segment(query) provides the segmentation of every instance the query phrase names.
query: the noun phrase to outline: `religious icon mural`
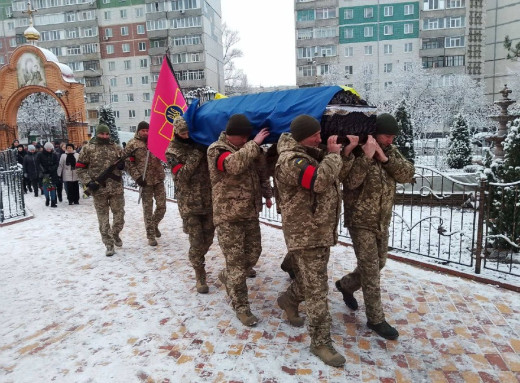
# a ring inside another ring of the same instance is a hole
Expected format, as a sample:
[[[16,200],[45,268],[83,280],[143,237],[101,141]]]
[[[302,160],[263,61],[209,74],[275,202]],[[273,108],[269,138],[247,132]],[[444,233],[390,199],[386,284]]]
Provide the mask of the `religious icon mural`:
[[[41,59],[35,54],[30,52],[26,52],[21,55],[17,63],[17,71],[18,83],[19,87],[33,85],[46,86],[46,82],[45,73],[43,69],[43,65]]]

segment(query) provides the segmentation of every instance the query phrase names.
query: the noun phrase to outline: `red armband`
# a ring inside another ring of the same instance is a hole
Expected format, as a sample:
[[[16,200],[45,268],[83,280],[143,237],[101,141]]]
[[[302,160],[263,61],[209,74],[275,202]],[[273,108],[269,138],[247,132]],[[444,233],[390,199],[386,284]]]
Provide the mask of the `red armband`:
[[[128,156],[129,161],[131,162],[135,162],[135,157],[134,156],[130,156],[129,158]]]
[[[306,189],[312,190],[313,189],[315,180],[317,176],[317,171],[316,167],[311,165],[306,165],[301,171],[299,177],[299,181],[300,185]]]
[[[185,165],[180,163],[176,165],[172,168],[172,171],[173,175],[176,175],[180,169]]]
[[[87,164],[85,164],[81,162],[76,162],[76,168],[87,168]]]
[[[225,171],[224,164],[225,159],[232,153],[229,151],[227,151],[220,154],[217,159],[216,164],[218,170],[223,172]]]

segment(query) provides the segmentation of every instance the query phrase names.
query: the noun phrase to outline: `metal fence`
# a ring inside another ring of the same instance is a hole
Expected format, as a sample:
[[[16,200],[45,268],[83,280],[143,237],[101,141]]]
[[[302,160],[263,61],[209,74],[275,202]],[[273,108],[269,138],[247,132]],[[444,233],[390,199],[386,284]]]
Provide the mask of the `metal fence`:
[[[24,195],[22,186],[23,178],[23,172],[20,168],[17,162],[17,153],[13,150],[8,150],[0,152],[0,223],[4,223],[5,220],[26,216]]]

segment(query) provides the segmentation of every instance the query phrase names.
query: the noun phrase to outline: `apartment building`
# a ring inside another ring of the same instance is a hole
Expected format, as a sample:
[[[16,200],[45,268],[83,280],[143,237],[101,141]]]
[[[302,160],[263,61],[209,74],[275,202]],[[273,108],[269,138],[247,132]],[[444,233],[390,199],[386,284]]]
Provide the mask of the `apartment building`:
[[[416,62],[420,62],[424,68],[434,70],[442,75],[444,85],[451,85],[455,74],[466,73],[480,80],[483,75],[483,32],[485,11],[482,0],[421,0],[417,1],[385,0],[295,0],[297,86],[318,86],[333,67],[339,68],[343,82],[349,84],[349,78],[362,76],[372,83],[382,87],[390,85],[392,74],[397,70],[405,70]]]
[[[100,105],[110,105],[114,111],[118,128],[125,131],[135,131],[139,121],[150,119],[153,95],[164,55],[168,52],[181,88],[185,91],[209,86],[217,90],[224,89],[224,79],[220,0],[175,0],[160,2],[145,0],[33,0],[32,6],[38,11],[33,16],[35,26],[41,35],[38,45],[52,51],[61,62],[69,66],[74,72],[76,80],[85,84],[85,96],[88,124],[92,133],[98,121]],[[6,63],[10,53],[18,46],[25,43],[23,33],[29,23],[28,17],[23,13],[27,7],[27,0],[13,1],[0,0],[0,65]]]
[[[485,48],[485,63],[484,78],[486,89],[486,96],[490,101],[494,101],[503,97],[498,92],[507,84],[513,90],[512,99],[520,100],[520,60],[515,60],[507,59],[507,52],[503,45],[505,36],[509,36],[515,46],[520,40],[520,0],[487,0],[487,10],[485,32],[486,37]]]

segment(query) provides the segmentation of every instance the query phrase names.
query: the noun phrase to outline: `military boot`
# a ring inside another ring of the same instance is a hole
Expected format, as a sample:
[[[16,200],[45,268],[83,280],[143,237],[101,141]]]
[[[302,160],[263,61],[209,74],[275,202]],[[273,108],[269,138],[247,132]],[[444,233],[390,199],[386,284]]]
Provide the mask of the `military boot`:
[[[349,307],[352,310],[357,310],[358,308],[358,303],[356,299],[353,295],[352,293],[346,291],[341,287],[340,280],[337,280],[335,283],[336,288],[342,293],[343,298],[344,302],[348,308]]]
[[[196,281],[196,288],[198,293],[204,294],[208,293],[209,289],[207,284],[206,281],[206,273],[204,267],[200,267],[195,269]]]
[[[311,353],[315,355],[319,358],[326,364],[335,367],[339,367],[345,364],[346,360],[342,355],[335,350],[331,343],[321,346],[315,346],[311,345],[310,349]]]
[[[298,309],[298,303],[291,301],[287,295],[284,292],[279,298],[278,296],[277,302],[280,308],[286,312],[290,324],[296,327],[301,327],[304,323],[304,319],[299,316]]]
[[[158,226],[155,226],[155,236],[156,238],[160,238],[162,234],[161,233],[159,229],[158,230]]]
[[[252,278],[256,277],[257,273],[255,269],[251,267],[247,270],[246,275],[248,278]]]
[[[115,254],[114,246],[112,245],[106,245],[106,253],[105,253],[107,257],[112,256]]]
[[[241,321],[242,324],[249,327],[255,326],[258,322],[258,318],[254,315],[253,315],[249,309],[245,312],[236,314],[237,318]]]
[[[386,321],[376,324],[372,324],[369,322],[367,322],[367,326],[374,331],[379,335],[384,338],[390,340],[395,340],[398,338],[399,334],[397,330],[393,327],[389,325]]]
[[[113,234],[113,237],[115,246],[120,247],[122,247],[123,244],[121,239],[119,235],[120,234]]]
[[[149,238],[148,240],[148,244],[151,246],[157,246],[158,244],[155,238]]]

